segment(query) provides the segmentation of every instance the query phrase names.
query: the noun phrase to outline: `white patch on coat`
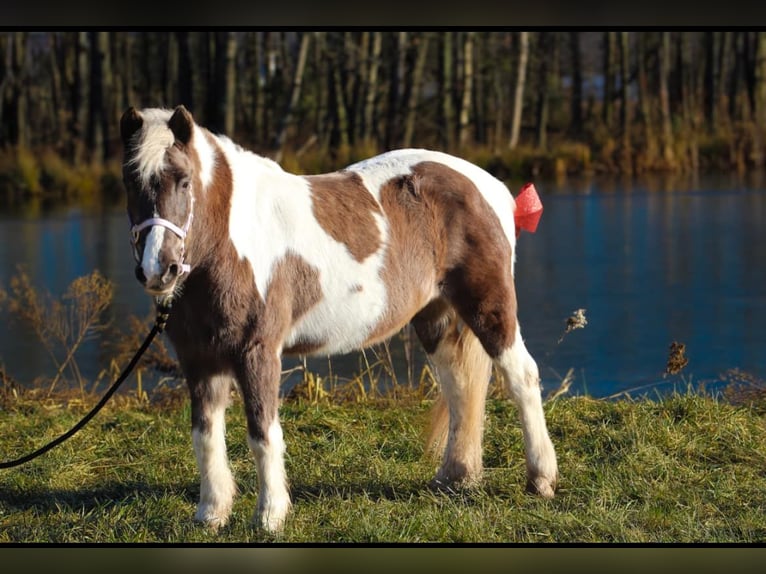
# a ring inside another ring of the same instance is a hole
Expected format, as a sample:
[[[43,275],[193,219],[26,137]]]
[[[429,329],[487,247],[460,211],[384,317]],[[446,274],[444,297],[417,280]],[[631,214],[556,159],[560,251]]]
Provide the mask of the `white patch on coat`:
[[[148,281],[162,273],[160,261],[160,252],[163,244],[165,233],[165,227],[158,225],[154,225],[150,229],[147,235],[144,247],[142,262],[142,267],[144,275]]]

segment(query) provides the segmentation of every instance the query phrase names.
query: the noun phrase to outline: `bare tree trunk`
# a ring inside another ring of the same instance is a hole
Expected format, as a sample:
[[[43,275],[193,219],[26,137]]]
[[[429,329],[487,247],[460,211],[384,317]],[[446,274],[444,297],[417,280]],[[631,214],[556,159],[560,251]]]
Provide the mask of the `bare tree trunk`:
[[[486,50],[486,33],[478,33],[474,41],[474,58],[475,66],[473,87],[473,104],[472,108],[474,116],[473,123],[474,129],[473,140],[476,144],[485,145],[487,141],[486,112],[485,89],[485,81],[486,57],[483,50]]]
[[[732,32],[732,51],[734,63],[728,88],[728,103],[729,107],[728,111],[730,119],[732,122],[743,117],[741,110],[741,102],[742,98],[741,90],[743,70],[743,53],[742,55],[744,32]]]
[[[407,114],[405,124],[405,129],[402,143],[403,147],[411,147],[413,135],[414,134],[417,106],[421,90],[429,44],[430,34],[425,32],[418,40],[417,54],[417,58],[412,77],[412,87],[409,96],[407,107]]]
[[[688,33],[682,31],[678,36],[678,60],[677,73],[680,77],[681,85],[681,94],[683,118],[683,123],[685,127],[685,141],[687,149],[687,156],[691,173],[697,173],[699,166],[699,156],[697,126],[697,102],[695,96],[695,88],[694,73],[692,61],[692,52]]]
[[[613,128],[613,100],[615,88],[616,65],[616,32],[604,32],[604,63],[603,68],[604,80],[603,103],[603,120],[608,129]]]
[[[10,73],[10,138],[11,143],[21,148],[28,148],[30,143],[29,129],[27,121],[28,103],[28,92],[25,86],[26,66],[25,66],[28,32],[18,31],[20,32],[12,32],[12,39],[10,45],[10,63],[9,67]]]
[[[755,102],[755,115],[752,160],[755,167],[760,168],[764,166],[763,129],[766,122],[766,32],[757,32],[756,39],[755,74],[755,84],[754,88]]]
[[[716,54],[717,54],[718,37],[718,33],[714,31],[706,31],[704,34],[704,46],[705,50],[704,65],[704,110],[707,129],[709,133],[715,133],[718,121],[717,112],[718,70]]]
[[[164,39],[165,43],[164,47],[165,59],[163,68],[164,72],[163,77],[163,87],[164,101],[166,106],[174,106],[178,104],[179,94],[179,48],[176,35],[172,34],[167,34]]]
[[[353,108],[354,112],[353,123],[353,136],[355,141],[364,141],[364,125],[369,69],[368,64],[370,49],[371,32],[366,31],[361,33],[359,45],[356,48],[359,54],[358,61],[354,68],[356,75],[356,81],[354,85],[354,89]]]
[[[133,54],[134,42],[131,34],[127,33],[124,38],[124,50],[123,54],[124,68],[121,72],[123,79],[123,100],[127,106],[135,106],[139,105],[135,95],[134,88],[133,61],[134,61]]]
[[[51,77],[51,91],[52,105],[54,116],[54,127],[53,132],[54,144],[59,151],[63,151],[62,145],[66,130],[66,105],[64,100],[59,56],[61,51],[60,43],[61,39],[58,32],[53,32],[49,37],[49,62]],[[0,103],[2,100],[2,90],[0,90]],[[3,120],[0,116],[0,124]]]
[[[469,144],[469,140],[471,136],[471,125],[470,125],[474,77],[473,46],[476,33],[471,31],[466,33],[463,49],[463,83],[462,100],[459,119],[459,144],[461,148],[465,148]]]
[[[73,158],[76,165],[84,161],[86,131],[88,112],[88,105],[90,99],[88,77],[88,32],[76,32],[76,60],[74,76],[73,111],[73,122],[71,132],[74,139],[74,149]]]
[[[674,145],[669,96],[669,86],[668,84],[670,72],[670,32],[660,32],[661,38],[659,58],[659,84],[660,106],[662,122],[662,133],[663,157],[667,167],[673,167],[675,163]]]
[[[551,68],[549,65],[549,55],[553,53],[552,46],[556,32],[545,31],[539,33],[538,50],[540,61],[538,71],[538,95],[536,105],[537,143],[537,147],[543,150],[547,148],[547,133],[550,108],[550,96],[551,82],[550,78]]]
[[[331,86],[330,92],[332,105],[331,112],[333,114],[337,145],[345,153],[349,147],[348,116],[347,109],[341,75],[341,61],[344,56],[337,37],[330,37],[333,41],[331,48],[330,78],[329,79]]]
[[[223,98],[224,106],[223,114],[224,126],[224,132],[231,137],[235,137],[235,128],[236,96],[237,74],[236,64],[237,40],[234,32],[228,32],[224,38],[225,48],[224,65],[223,74],[224,94]]]
[[[730,127],[732,119],[728,112],[730,108],[725,104],[729,93],[729,85],[732,80],[732,60],[734,32],[729,31],[721,32],[720,49],[718,55],[718,62],[719,78],[715,100],[715,104],[718,108],[719,120],[728,127]]]
[[[505,59],[503,43],[507,33],[499,34],[493,35],[495,39],[494,45],[493,60],[495,64],[492,68],[493,91],[495,107],[494,114],[494,130],[492,146],[493,153],[498,155],[505,144],[503,136],[503,132],[505,101],[505,95],[506,91],[504,83],[503,73],[504,67],[499,64]]]
[[[453,56],[453,44],[454,32],[447,30],[442,34],[442,42],[440,64],[440,94],[442,118],[441,135],[442,147],[449,152],[454,148],[454,125],[455,121],[454,117],[453,94],[453,67],[454,63]]]
[[[279,131],[273,146],[275,161],[281,161],[284,149],[285,142],[288,130],[293,126],[295,119],[295,110],[297,109],[300,99],[304,73],[310,44],[311,32],[303,32],[301,39],[298,58],[295,70],[291,94],[287,109],[283,117]]]
[[[644,144],[645,154],[644,162],[646,167],[653,167],[657,158],[657,148],[654,131],[654,122],[651,105],[648,86],[648,77],[646,69],[646,60],[648,59],[647,38],[647,34],[643,32],[639,32],[637,37],[638,41],[637,60],[638,93],[639,103],[639,109],[644,130],[645,146]]]
[[[381,59],[382,43],[382,32],[372,32],[372,45],[367,83],[364,112],[364,124],[363,141],[367,146],[371,141],[376,131],[375,126],[375,121],[376,99],[378,88],[378,72]]]
[[[179,30],[175,32],[178,45],[178,54],[179,58],[178,63],[178,103],[183,105],[194,113],[194,73],[190,48],[188,32]]]
[[[519,55],[517,67],[517,75],[514,93],[512,121],[510,131],[509,149],[515,149],[518,145],[521,123],[522,112],[526,79],[526,72],[529,53],[529,33],[525,31],[519,32]]]
[[[570,32],[569,34],[572,59],[572,84],[571,107],[570,134],[577,139],[581,136],[583,128],[582,103],[582,75],[581,52],[579,32]]]
[[[632,173],[632,161],[631,114],[629,92],[630,75],[629,64],[629,39],[628,32],[622,31],[619,37],[620,73],[620,85],[621,83],[620,96],[621,103],[620,112],[620,119],[622,140],[621,145],[621,170],[626,173]]]
[[[398,32],[395,38],[389,75],[390,79],[388,99],[388,105],[385,138],[385,147],[390,149],[398,144],[399,138],[399,125],[403,87],[403,82],[405,71],[405,65],[407,49],[407,32]]]

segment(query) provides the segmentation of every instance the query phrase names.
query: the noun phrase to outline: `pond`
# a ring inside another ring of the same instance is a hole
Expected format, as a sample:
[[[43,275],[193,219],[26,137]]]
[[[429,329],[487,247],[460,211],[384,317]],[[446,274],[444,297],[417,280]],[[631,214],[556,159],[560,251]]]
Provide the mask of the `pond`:
[[[545,392],[555,389],[571,367],[574,379],[569,393],[606,397],[626,391],[654,394],[677,388],[714,388],[728,369],[741,369],[761,378],[766,378],[766,191],[762,177],[705,176],[696,179],[590,180],[536,181],[545,209],[537,234],[523,234],[519,240],[516,266],[520,321],[526,344],[539,363]],[[0,284],[6,289],[19,264],[25,266],[34,284],[58,297],[73,279],[97,269],[115,284],[113,303],[109,311],[112,324],[125,330],[128,315],[148,317],[152,306],[134,278],[126,214],[121,205],[75,206],[35,203],[0,207]],[[3,312],[0,317],[0,363],[9,375],[27,385],[37,377],[54,375],[55,366],[33,335]],[[425,359],[416,342],[412,345],[416,356],[406,359],[408,338],[396,338],[390,347],[399,382],[417,374]],[[354,353],[328,362],[326,358],[311,359],[309,366],[320,373],[352,378],[365,364],[365,358]],[[86,378],[94,378],[109,358],[97,337],[78,351],[78,363]],[[662,377],[672,341],[684,342],[689,363],[680,376]],[[584,308],[588,325],[562,337],[568,317],[577,309]],[[297,373],[287,379],[284,391],[301,376]],[[366,362],[375,362],[375,353],[367,352]],[[516,194],[521,184],[513,183],[510,187]],[[301,362],[287,361],[286,369]]]

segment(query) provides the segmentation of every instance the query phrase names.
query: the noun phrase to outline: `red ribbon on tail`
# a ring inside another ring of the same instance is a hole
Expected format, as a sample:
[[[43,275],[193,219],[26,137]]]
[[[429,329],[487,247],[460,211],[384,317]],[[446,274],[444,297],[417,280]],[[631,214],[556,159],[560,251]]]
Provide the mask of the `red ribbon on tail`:
[[[543,209],[542,203],[536,190],[532,183],[527,183],[522,188],[515,200],[515,207],[514,216],[516,231],[516,237],[518,238],[522,230],[532,233],[536,231]]]

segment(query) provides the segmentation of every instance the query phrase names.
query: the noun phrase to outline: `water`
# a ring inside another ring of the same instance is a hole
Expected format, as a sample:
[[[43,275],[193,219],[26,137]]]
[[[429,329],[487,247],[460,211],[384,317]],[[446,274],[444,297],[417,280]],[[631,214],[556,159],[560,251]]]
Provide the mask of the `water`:
[[[571,393],[602,397],[638,388],[653,394],[688,385],[713,387],[727,369],[738,368],[765,379],[766,375],[766,191],[761,181],[719,177],[690,182],[579,181],[552,183],[536,182],[546,208],[536,235],[523,234],[519,241],[516,270],[520,320],[526,344],[539,363],[546,391],[555,388],[569,368],[575,369]],[[134,279],[125,212],[119,205],[86,208],[58,206],[18,209],[0,208],[0,285],[6,287],[18,264],[25,265],[36,285],[60,295],[72,279],[98,269],[115,284],[114,302],[109,312],[114,325],[123,327],[129,314],[147,318],[152,306]],[[0,362],[14,379],[31,384],[37,376],[55,374],[55,367],[33,336],[0,312]],[[78,353],[78,361],[86,377],[95,377],[108,359],[99,340],[92,340]],[[685,342],[689,364],[680,377],[662,378],[671,341]],[[356,354],[332,360],[332,374],[350,379],[365,362]],[[559,343],[568,316],[577,308],[586,308],[587,327],[571,332]],[[407,378],[401,343],[391,345],[400,381]],[[329,370],[327,359],[312,359],[310,366],[324,374]],[[424,361],[417,345],[416,366]]]

